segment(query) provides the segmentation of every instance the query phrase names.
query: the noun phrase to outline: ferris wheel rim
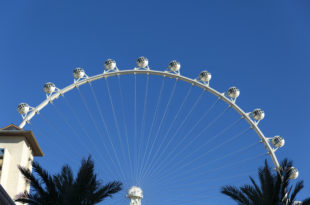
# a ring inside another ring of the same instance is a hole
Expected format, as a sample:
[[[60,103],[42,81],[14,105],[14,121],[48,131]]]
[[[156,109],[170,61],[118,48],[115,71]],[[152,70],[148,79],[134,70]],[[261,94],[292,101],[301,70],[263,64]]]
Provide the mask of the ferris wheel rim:
[[[218,91],[210,86],[209,83],[204,83],[196,79],[190,78],[182,75],[178,72],[161,71],[157,70],[147,69],[138,69],[134,68],[129,70],[121,70],[117,69],[110,71],[91,76],[86,76],[84,79],[76,80],[71,84],[61,89],[56,89],[54,93],[46,96],[48,97],[35,107],[31,107],[31,109],[27,115],[23,116],[23,120],[19,126],[22,130],[28,122],[45,107],[50,103],[66,93],[87,83],[90,83],[97,80],[104,79],[115,76],[126,75],[134,75],[139,74],[154,75],[172,78],[174,78],[201,88],[210,93],[214,95],[227,104],[232,108],[245,119],[250,126],[256,133],[262,142],[275,167],[278,172],[280,167],[278,160],[275,153],[276,149],[272,148],[270,144],[269,145],[270,138],[267,138],[258,126],[258,122],[251,119],[250,114],[246,112],[236,104],[235,99],[228,98],[225,94]]]

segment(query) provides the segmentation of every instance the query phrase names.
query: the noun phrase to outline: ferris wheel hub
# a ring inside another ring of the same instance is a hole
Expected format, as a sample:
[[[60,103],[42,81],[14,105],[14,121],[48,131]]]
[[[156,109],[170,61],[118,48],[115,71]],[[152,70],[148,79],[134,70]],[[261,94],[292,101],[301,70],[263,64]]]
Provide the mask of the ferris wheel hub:
[[[128,190],[127,197],[128,198],[131,200],[130,205],[141,205],[141,200],[143,197],[143,192],[141,188],[136,186],[133,186]]]

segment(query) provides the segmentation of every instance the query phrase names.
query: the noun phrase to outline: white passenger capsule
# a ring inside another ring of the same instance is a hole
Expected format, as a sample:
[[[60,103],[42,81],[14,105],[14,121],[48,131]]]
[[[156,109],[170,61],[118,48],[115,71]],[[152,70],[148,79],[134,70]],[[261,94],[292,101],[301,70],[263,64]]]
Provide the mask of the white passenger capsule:
[[[296,169],[298,168],[292,167],[289,168],[290,174],[289,178],[292,179],[296,179],[299,175],[299,171]]]
[[[237,98],[240,94],[240,90],[239,89],[235,87],[232,87],[228,89],[227,94],[230,98]]]
[[[137,66],[140,68],[146,68],[148,66],[148,62],[149,63],[147,58],[142,56],[143,57],[139,57],[137,60]]]
[[[199,76],[199,79],[203,82],[209,82],[211,80],[212,76],[210,72],[206,71],[202,71]]]
[[[84,77],[85,76],[85,72],[84,69],[83,69],[79,67],[78,67],[74,69],[73,74],[74,78],[76,79],[80,79]]]
[[[106,70],[110,71],[108,70],[112,70],[116,68],[116,62],[112,59],[107,59],[104,64],[104,68],[105,66]]]
[[[169,65],[169,69],[174,72],[178,72],[179,71],[181,66],[179,62],[175,60],[174,60],[170,62]]]
[[[53,83],[49,82],[47,84],[46,82],[43,88],[43,89],[46,94],[50,94],[54,92],[56,88],[56,87]]]
[[[253,120],[254,119],[258,121],[262,120],[265,116],[265,114],[263,110],[259,109],[255,109],[252,113]]]
[[[281,136],[277,135],[278,136],[274,136],[272,139],[272,143],[274,147],[275,146],[277,148],[283,147],[285,143],[285,141]]]
[[[20,103],[17,108],[17,111],[22,115],[24,115],[28,113],[30,109],[30,106],[26,103]]]

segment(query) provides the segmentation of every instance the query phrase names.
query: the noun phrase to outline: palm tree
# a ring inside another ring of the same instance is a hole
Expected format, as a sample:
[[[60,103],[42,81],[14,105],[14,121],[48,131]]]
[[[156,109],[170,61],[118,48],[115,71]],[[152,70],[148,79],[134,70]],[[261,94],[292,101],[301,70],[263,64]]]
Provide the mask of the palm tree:
[[[73,176],[72,169],[67,165],[63,166],[61,171],[59,174],[51,175],[36,162],[33,162],[33,170],[38,176],[38,178],[28,169],[19,166],[19,169],[24,176],[26,180],[31,186],[32,190],[31,193],[26,192],[18,195],[15,201],[18,202],[27,203],[30,205],[66,205],[70,204],[79,205],[93,205],[98,203],[118,192],[122,189],[122,183],[117,181],[110,182],[106,184],[102,184],[102,183],[94,172],[94,163],[90,156],[87,160],[83,159],[80,168],[76,177]]]
[[[294,186],[290,185],[290,178],[292,170],[292,162],[286,159],[282,161],[279,172],[273,173],[268,165],[267,161],[265,161],[265,165],[263,168],[259,168],[258,174],[260,183],[259,187],[251,176],[250,179],[252,184],[248,185],[244,185],[239,188],[232,186],[226,186],[222,187],[221,192],[234,200],[240,205],[294,205],[294,201],[297,195],[304,186],[302,181],[298,181]],[[300,203],[300,205],[310,205],[310,198],[307,198]]]

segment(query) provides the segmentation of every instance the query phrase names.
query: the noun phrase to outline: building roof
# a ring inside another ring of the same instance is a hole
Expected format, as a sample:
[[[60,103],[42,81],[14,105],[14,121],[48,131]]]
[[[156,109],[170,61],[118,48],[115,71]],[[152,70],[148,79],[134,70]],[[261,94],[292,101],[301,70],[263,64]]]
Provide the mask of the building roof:
[[[13,124],[11,124],[1,129],[0,130],[23,130],[21,128]]]
[[[44,156],[44,154],[41,149],[35,137],[34,136],[32,131],[28,130],[27,131],[20,128],[13,124],[10,125],[5,127],[1,129],[0,130],[0,138],[3,137],[7,137],[22,136],[26,138],[26,140],[30,146],[33,153],[33,156]]]

